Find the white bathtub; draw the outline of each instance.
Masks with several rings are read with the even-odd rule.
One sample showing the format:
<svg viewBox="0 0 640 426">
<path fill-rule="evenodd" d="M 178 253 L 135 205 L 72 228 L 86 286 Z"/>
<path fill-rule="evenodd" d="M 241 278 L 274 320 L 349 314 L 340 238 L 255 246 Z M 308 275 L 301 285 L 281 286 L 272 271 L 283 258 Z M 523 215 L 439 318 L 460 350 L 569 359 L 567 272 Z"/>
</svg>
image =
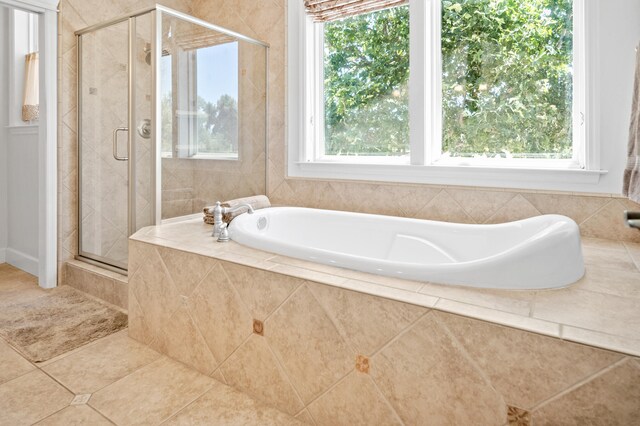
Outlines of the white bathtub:
<svg viewBox="0 0 640 426">
<path fill-rule="evenodd" d="M 253 214 L 242 214 L 231 222 L 229 229 L 230 237 L 237 242 L 250 247 L 305 260 L 382 275 L 436 283 L 500 289 L 544 289 L 564 287 L 580 279 L 584 273 L 579 228 L 572 219 L 559 215 L 545 215 L 510 223 L 491 225 L 470 225 L 336 211 L 290 207 L 276 207 L 257 211 Z"/>
</svg>

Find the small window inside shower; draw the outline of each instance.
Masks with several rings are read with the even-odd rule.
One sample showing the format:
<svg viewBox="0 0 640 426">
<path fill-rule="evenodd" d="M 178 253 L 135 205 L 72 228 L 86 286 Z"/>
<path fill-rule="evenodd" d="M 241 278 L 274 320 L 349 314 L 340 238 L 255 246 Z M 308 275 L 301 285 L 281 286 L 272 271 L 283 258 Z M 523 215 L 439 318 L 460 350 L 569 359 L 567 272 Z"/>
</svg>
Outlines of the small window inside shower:
<svg viewBox="0 0 640 426">
<path fill-rule="evenodd" d="M 212 33 L 202 34 L 192 31 L 176 34 L 168 33 L 165 37 L 161 62 L 161 106 L 162 128 L 162 154 L 164 158 L 177 158 L 237 160 L 239 156 L 238 141 L 239 137 L 238 114 L 239 82 L 238 65 L 239 43 L 230 37 Z"/>
</svg>

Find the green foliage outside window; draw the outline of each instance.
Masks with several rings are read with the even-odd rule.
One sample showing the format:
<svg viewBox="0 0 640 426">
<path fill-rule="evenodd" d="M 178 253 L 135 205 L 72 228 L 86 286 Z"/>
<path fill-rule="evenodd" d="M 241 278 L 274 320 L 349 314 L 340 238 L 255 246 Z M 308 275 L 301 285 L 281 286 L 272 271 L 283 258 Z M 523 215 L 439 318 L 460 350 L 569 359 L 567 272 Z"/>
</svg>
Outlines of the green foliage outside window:
<svg viewBox="0 0 640 426">
<path fill-rule="evenodd" d="M 324 68 L 325 100 L 325 153 L 329 155 L 406 155 L 409 149 L 408 87 L 409 65 L 409 11 L 407 5 L 325 24 L 325 64 Z"/>
<path fill-rule="evenodd" d="M 236 99 L 230 95 L 224 94 L 214 103 L 207 101 L 198 95 L 196 116 L 197 142 L 197 154 L 231 154 L 238 153 L 238 107 Z M 161 103 L 162 125 L 162 152 L 172 154 L 173 126 L 173 104 L 172 93 L 164 94 Z M 182 143 L 188 144 L 189 140 Z"/>
<path fill-rule="evenodd" d="M 456 156 L 484 155 L 488 157 L 572 158 L 572 0 L 442 0 L 442 63 L 443 152 Z M 409 151 L 408 112 L 409 40 L 409 14 L 407 5 L 325 24 L 325 152 L 336 155 L 404 155 Z"/>
<path fill-rule="evenodd" d="M 199 96 L 198 99 L 198 152 L 210 154 L 223 153 L 238 153 L 238 112 L 237 101 L 231 96 L 226 94 L 221 96 L 215 103 L 209 102 Z"/>
</svg>

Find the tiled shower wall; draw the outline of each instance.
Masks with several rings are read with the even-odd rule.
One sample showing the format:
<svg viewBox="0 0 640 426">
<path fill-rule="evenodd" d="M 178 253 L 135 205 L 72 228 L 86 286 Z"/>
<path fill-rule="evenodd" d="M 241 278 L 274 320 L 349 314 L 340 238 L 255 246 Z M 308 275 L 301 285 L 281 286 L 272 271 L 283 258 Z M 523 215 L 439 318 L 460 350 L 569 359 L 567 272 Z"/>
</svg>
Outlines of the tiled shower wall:
<svg viewBox="0 0 640 426">
<path fill-rule="evenodd" d="M 273 203 L 403 216 L 417 218 L 472 223 L 494 223 L 520 219 L 541 214 L 554 213 L 567 215 L 579 223 L 583 235 L 593 237 L 640 242 L 640 233 L 624 228 L 622 221 L 623 210 L 638 209 L 638 205 L 621 198 L 610 196 L 587 196 L 577 194 L 511 190 L 491 190 L 484 188 L 466 188 L 446 186 L 365 183 L 318 180 L 291 179 L 286 177 L 286 129 L 285 125 L 286 107 L 285 93 L 286 81 L 286 0 L 269 0 L 258 2 L 246 0 L 194 0 L 192 6 L 194 15 L 270 43 L 269 96 L 269 161 L 268 165 L 269 181 L 268 194 Z"/>
<path fill-rule="evenodd" d="M 108 2 L 96 0 L 61 0 L 59 7 L 59 95 L 58 180 L 58 260 L 59 282 L 63 282 L 65 270 L 64 264 L 78 254 L 78 146 L 77 123 L 77 52 L 74 31 L 129 12 L 152 6 L 154 1 L 145 1 L 115 0 Z M 192 12 L 188 0 L 169 0 L 166 5 L 188 13 Z M 96 147 L 96 151 L 105 155 L 110 154 L 109 149 L 103 149 L 105 144 L 110 149 L 110 144 L 103 141 L 98 141 L 101 145 Z M 115 187 L 123 177 L 122 173 L 113 172 L 113 177 L 116 181 L 112 182 Z M 102 184 L 111 184 L 107 178 L 110 175 L 106 172 Z M 105 120 L 115 118 L 109 115 Z M 117 220 L 111 216 L 110 221 Z M 126 79 L 122 81 L 126 84 Z"/>
<path fill-rule="evenodd" d="M 606 419 L 607 424 L 633 424 L 640 413 L 640 363 L 637 358 L 489 323 L 233 263 L 130 240 L 129 335 L 174 358 L 311 424 L 423 424 L 426 418 L 431 424 L 520 425 L 584 424 L 589 419 Z"/>
</svg>

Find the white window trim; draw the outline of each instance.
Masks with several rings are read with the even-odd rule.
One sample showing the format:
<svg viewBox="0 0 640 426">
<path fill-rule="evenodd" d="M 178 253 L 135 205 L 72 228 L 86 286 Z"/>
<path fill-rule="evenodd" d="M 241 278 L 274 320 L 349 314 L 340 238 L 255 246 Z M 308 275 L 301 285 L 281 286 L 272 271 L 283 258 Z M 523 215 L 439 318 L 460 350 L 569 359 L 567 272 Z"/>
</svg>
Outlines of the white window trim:
<svg viewBox="0 0 640 426">
<path fill-rule="evenodd" d="M 581 142 L 585 148 L 574 146 L 574 160 L 511 160 L 443 159 L 433 161 L 440 156 L 441 147 L 439 143 L 425 144 L 422 139 L 429 137 L 439 142 L 441 138 L 440 98 L 441 94 L 440 75 L 441 65 L 440 58 L 430 61 L 426 54 L 426 42 L 440 43 L 439 20 L 428 19 L 440 13 L 440 0 L 410 1 L 411 50 L 410 95 L 409 101 L 411 157 L 385 157 L 385 164 L 379 164 L 380 157 L 346 157 L 330 156 L 319 159 L 322 123 L 313 119 L 313 112 L 319 103 L 310 93 L 319 93 L 317 87 L 307 87 L 304 81 L 323 82 L 317 72 L 323 68 L 305 55 L 318 48 L 309 33 L 320 30 L 305 15 L 301 2 L 291 2 L 288 9 L 288 157 L 288 177 L 359 180 L 551 190 L 586 191 L 595 190 L 602 174 L 608 173 L 600 168 L 600 159 L 596 125 L 598 113 L 595 97 L 598 67 L 595 58 L 598 29 L 597 25 L 598 3 L 585 0 L 574 0 L 574 65 L 578 72 L 574 74 L 574 139 Z M 425 85 L 422 75 L 432 82 Z"/>
</svg>

